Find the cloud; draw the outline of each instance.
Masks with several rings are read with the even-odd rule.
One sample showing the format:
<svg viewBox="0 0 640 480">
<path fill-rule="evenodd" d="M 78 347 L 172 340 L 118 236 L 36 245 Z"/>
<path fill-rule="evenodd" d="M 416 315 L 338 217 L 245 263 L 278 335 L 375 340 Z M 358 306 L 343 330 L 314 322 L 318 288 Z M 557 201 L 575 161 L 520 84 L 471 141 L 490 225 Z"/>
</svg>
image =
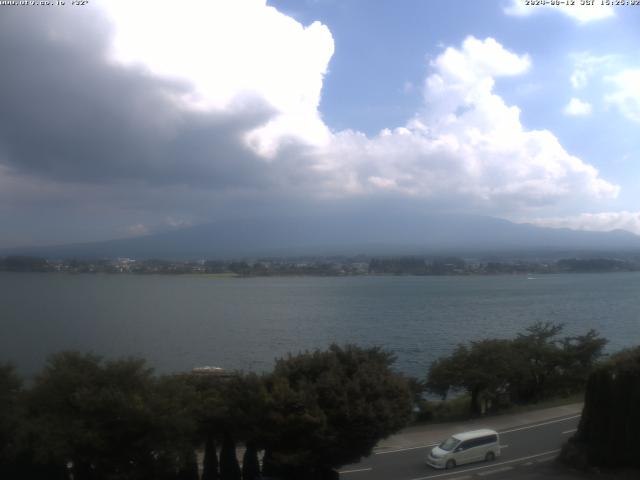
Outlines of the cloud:
<svg viewBox="0 0 640 480">
<path fill-rule="evenodd" d="M 601 5 L 599 1 L 591 5 L 581 5 L 579 1 L 571 5 L 566 4 L 566 2 L 561 5 L 529 5 L 523 0 L 512 0 L 511 4 L 504 9 L 505 14 L 515 16 L 529 16 L 544 11 L 554 11 L 565 15 L 583 24 L 616 16 L 613 7 L 605 5 Z"/>
<path fill-rule="evenodd" d="M 570 77 L 570 81 L 573 88 L 578 89 L 585 88 L 588 84 L 591 77 L 595 74 L 597 70 L 611 65 L 615 57 L 612 55 L 597 56 L 593 55 L 588 52 L 583 52 L 572 55 L 574 65 L 574 69 Z"/>
<path fill-rule="evenodd" d="M 538 218 L 528 222 L 541 226 L 559 228 L 568 228 L 576 230 L 599 231 L 625 230 L 640 235 L 640 212 L 619 211 L 619 212 L 584 213 L 573 216 L 545 218 Z"/>
<path fill-rule="evenodd" d="M 323 82 L 333 50 L 333 40 L 328 28 L 318 23 L 305 26 L 258 0 L 195 3 L 177 9 L 174 2 L 130 5 L 117 2 L 79 9 L 62 8 L 34 14 L 32 9 L 7 9 L 0 18 L 0 57 L 4 63 L 0 83 L 0 211 L 21 219 L 29 208 L 39 205 L 75 233 L 109 226 L 113 232 L 162 224 L 168 216 L 195 223 L 208 219 L 290 211 L 352 201 L 385 202 L 388 198 L 435 209 L 470 209 L 489 214 L 558 204 L 568 199 L 592 201 L 617 195 L 618 187 L 601 178 L 597 170 L 566 151 L 555 136 L 547 130 L 528 130 L 521 124 L 519 107 L 507 104 L 493 89 L 499 78 L 526 74 L 532 63 L 528 55 L 511 52 L 494 39 L 466 38 L 461 45 L 448 47 L 432 61 L 422 89 L 423 102 L 406 124 L 386 129 L 371 137 L 354 130 L 331 132 L 318 111 Z"/>
<path fill-rule="evenodd" d="M 592 111 L 592 107 L 590 103 L 586 102 L 574 97 L 569 102 L 565 107 L 563 111 L 566 115 L 573 116 L 585 116 L 590 115 Z"/>
<path fill-rule="evenodd" d="M 521 124 L 517 107 L 508 105 L 493 90 L 497 77 L 523 74 L 530 66 L 530 57 L 510 52 L 492 38 L 481 40 L 469 36 L 459 48 L 449 47 L 431 63 L 432 73 L 426 78 L 424 88 L 425 107 L 403 127 L 382 130 L 377 136 L 370 138 L 357 131 L 338 132 L 323 153 L 323 160 L 316 166 L 320 171 L 333 174 L 334 180 L 332 187 L 336 193 L 359 195 L 393 191 L 399 194 L 444 202 L 452 206 L 490 210 L 528 208 L 555 204 L 569 198 L 597 199 L 617 196 L 618 187 L 600 178 L 596 169 L 565 151 L 556 137 L 548 130 L 528 130 Z"/>
<path fill-rule="evenodd" d="M 133 225 L 127 227 L 127 234 L 130 236 L 141 236 L 146 235 L 150 232 L 149 231 L 148 227 L 140 223 Z"/>
<path fill-rule="evenodd" d="M 110 53 L 115 60 L 126 65 L 143 65 L 158 77 L 183 79 L 191 83 L 193 89 L 179 98 L 188 105 L 201 110 L 233 110 L 237 98 L 259 98 L 276 112 L 268 122 L 247 133 L 249 144 L 259 153 L 274 156 L 283 137 L 294 137 L 313 144 L 321 144 L 327 141 L 329 133 L 318 112 L 323 79 L 334 50 L 333 38 L 328 28 L 319 22 L 305 26 L 266 4 L 266 0 L 236 0 L 229 2 L 212 2 L 208 0 L 187 0 L 177 13 L 175 2 L 140 1 L 113 0 L 104 4 L 115 25 L 115 34 Z M 145 35 L 140 35 L 140 25 L 145 25 Z M 148 20 L 152 10 L 153 21 Z"/>
<path fill-rule="evenodd" d="M 43 15 L 31 14 L 24 9 L 8 9 L 0 18 L 0 56 L 3 60 L 3 73 L 0 77 L 0 102 L 3 106 L 3 114 L 0 118 L 0 161 L 16 173 L 62 182 L 93 183 L 143 182 L 155 186 L 183 184 L 213 188 L 259 188 L 268 182 L 267 166 L 261 157 L 246 146 L 243 137 L 247 132 L 266 124 L 274 115 L 273 109 L 260 99 L 238 99 L 228 111 L 203 112 L 187 108 L 175 99 L 191 93 L 188 81 L 155 77 L 139 66 L 123 67 L 107 61 L 110 25 L 98 11 L 88 9 L 80 20 L 71 9 L 61 8 Z"/>
<path fill-rule="evenodd" d="M 635 122 L 640 122 L 640 69 L 627 69 L 613 76 L 605 78 L 615 88 L 612 92 L 605 95 L 605 101 L 609 104 L 615 107 L 627 118 Z"/>
</svg>

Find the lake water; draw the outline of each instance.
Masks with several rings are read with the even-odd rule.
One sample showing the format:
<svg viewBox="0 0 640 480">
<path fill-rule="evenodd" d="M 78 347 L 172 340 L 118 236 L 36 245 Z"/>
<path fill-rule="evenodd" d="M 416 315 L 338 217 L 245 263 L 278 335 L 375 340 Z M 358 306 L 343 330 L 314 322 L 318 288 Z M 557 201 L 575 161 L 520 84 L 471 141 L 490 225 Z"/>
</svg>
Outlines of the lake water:
<svg viewBox="0 0 640 480">
<path fill-rule="evenodd" d="M 592 327 L 609 340 L 609 351 L 640 344 L 640 273 L 543 275 L 531 280 L 524 276 L 429 277 L 262 278 L 228 279 L 196 276 L 85 275 L 0 273 L 0 362 L 11 361 L 27 376 L 40 370 L 48 354 L 65 349 L 89 350 L 110 357 L 134 355 L 144 357 L 160 372 L 184 371 L 202 365 L 257 371 L 270 370 L 276 357 L 307 349 L 324 348 L 332 342 L 382 346 L 397 354 L 396 369 L 422 378 L 433 360 L 450 352 L 458 343 L 481 338 L 510 338 L 536 321 L 565 322 L 565 334 L 584 333 Z"/>
</svg>

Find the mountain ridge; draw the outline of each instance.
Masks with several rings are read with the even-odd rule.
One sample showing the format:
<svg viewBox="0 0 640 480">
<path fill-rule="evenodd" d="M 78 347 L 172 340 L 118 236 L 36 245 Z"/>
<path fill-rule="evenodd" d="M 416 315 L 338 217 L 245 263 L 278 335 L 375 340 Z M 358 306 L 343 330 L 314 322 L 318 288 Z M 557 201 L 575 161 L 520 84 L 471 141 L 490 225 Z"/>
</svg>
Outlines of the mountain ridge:
<svg viewBox="0 0 640 480">
<path fill-rule="evenodd" d="M 640 251 L 640 236 L 623 230 L 596 232 L 542 227 L 526 223 L 514 223 L 501 218 L 473 215 L 405 215 L 385 216 L 372 221 L 370 216 L 359 217 L 351 215 L 259 218 L 248 220 L 233 220 L 202 224 L 143 236 L 105 241 L 34 247 L 0 249 L 0 255 L 35 255 L 50 258 L 172 258 L 176 259 L 199 258 L 226 258 L 255 256 L 348 255 L 362 254 L 378 255 L 478 253 L 495 254 L 510 252 L 593 252 Z"/>
</svg>

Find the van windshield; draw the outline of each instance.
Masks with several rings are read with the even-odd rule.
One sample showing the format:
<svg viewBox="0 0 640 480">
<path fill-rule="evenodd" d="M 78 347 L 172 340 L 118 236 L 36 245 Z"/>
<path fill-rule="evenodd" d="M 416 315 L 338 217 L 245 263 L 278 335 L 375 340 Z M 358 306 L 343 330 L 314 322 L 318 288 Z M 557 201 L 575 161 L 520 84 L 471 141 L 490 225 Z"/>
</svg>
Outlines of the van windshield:
<svg viewBox="0 0 640 480">
<path fill-rule="evenodd" d="M 453 437 L 450 437 L 450 438 L 443 442 L 439 445 L 439 448 L 446 451 L 450 451 L 454 449 L 454 448 L 461 442 Z"/>
</svg>

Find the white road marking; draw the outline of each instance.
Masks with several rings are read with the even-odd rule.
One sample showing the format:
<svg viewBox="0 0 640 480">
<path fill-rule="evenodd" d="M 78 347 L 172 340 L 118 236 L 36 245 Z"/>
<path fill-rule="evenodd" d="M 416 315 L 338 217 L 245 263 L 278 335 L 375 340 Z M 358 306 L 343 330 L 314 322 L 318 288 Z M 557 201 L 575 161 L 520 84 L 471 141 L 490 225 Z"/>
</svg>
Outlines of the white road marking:
<svg viewBox="0 0 640 480">
<path fill-rule="evenodd" d="M 574 429 L 573 429 L 565 431 L 562 432 L 563 435 L 566 434 L 572 433 L 577 431 L 577 428 L 576 428 Z"/>
<path fill-rule="evenodd" d="M 530 429 L 539 427 L 555 423 L 571 420 L 579 417 L 582 415 L 574 415 L 574 416 L 553 420 L 546 422 L 528 426 L 516 428 L 508 430 L 500 431 L 501 434 Z"/>
<path fill-rule="evenodd" d="M 499 433 L 503 434 L 517 431 L 535 428 L 551 424 L 574 419 L 579 417 L 582 415 L 574 415 L 576 416 L 567 417 L 546 422 L 528 426 L 515 428 L 513 429 L 501 431 Z M 407 451 L 427 448 L 439 445 L 439 442 L 430 444 L 412 447 L 403 448 L 391 450 L 378 452 L 374 452 L 374 455 L 388 454 Z M 508 446 L 500 447 L 503 448 L 509 447 Z"/>
<path fill-rule="evenodd" d="M 410 480 L 425 480 L 433 478 L 436 478 L 475 471 L 498 466 L 505 465 L 535 458 L 554 454 L 559 452 L 561 450 L 559 449 L 549 451 L 533 455 L 518 458 L 518 459 L 511 460 L 498 463 L 493 463 L 491 464 L 459 471 L 455 472 L 445 473 L 414 478 Z"/>
<path fill-rule="evenodd" d="M 476 475 L 480 476 L 484 476 L 488 475 L 502 472 L 511 470 L 515 467 L 510 466 L 506 466 L 499 469 L 491 470 L 483 472 L 480 472 Z"/>
<path fill-rule="evenodd" d="M 345 474 L 361 472 L 370 471 L 373 469 L 371 468 L 365 468 L 361 469 L 357 469 L 340 471 L 337 473 L 341 474 Z"/>
</svg>

